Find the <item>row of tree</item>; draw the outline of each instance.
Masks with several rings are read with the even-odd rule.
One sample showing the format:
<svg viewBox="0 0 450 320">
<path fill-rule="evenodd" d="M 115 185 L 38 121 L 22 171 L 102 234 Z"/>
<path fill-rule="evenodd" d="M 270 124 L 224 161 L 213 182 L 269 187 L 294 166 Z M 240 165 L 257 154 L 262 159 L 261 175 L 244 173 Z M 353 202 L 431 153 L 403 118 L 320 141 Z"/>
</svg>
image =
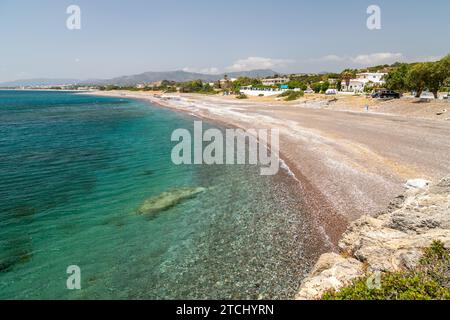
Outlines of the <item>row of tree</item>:
<svg viewBox="0 0 450 320">
<path fill-rule="evenodd" d="M 398 63 L 388 74 L 385 78 L 386 84 L 386 88 L 393 90 L 404 92 L 407 91 L 415 91 L 416 97 L 420 97 L 423 91 L 427 90 L 433 93 L 436 99 L 438 97 L 438 93 L 440 90 L 444 90 L 450 86 L 450 55 L 448 55 L 439 61 L 433 62 L 428 62 L 409 64 L 404 64 Z"/>
</svg>

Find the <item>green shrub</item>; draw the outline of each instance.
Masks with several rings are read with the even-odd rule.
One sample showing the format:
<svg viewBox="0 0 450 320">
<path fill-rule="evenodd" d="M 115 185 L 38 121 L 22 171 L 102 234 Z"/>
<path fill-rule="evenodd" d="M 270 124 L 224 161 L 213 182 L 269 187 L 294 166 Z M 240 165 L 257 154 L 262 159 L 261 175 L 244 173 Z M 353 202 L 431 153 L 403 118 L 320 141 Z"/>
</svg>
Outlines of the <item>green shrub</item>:
<svg viewBox="0 0 450 320">
<path fill-rule="evenodd" d="M 297 91 L 289 90 L 285 91 L 277 96 L 279 97 L 283 97 L 285 101 L 293 101 L 299 99 L 299 98 L 304 96 L 304 92 L 302 91 Z"/>
<path fill-rule="evenodd" d="M 340 290 L 339 292 L 331 291 L 327 292 L 323 297 L 324 300 L 446 300 L 450 299 L 450 257 L 449 253 L 444 247 L 443 242 L 435 241 L 429 248 L 425 249 L 417 267 L 412 270 L 384 273 L 381 277 L 381 286 L 378 288 L 371 288 L 367 285 L 370 275 L 357 279 L 349 286 Z"/>
<path fill-rule="evenodd" d="M 247 95 L 243 94 L 240 94 L 236 96 L 236 99 L 248 99 Z"/>
<path fill-rule="evenodd" d="M 285 97 L 289 96 L 292 92 L 295 92 L 291 90 L 287 90 L 278 95 L 278 97 Z"/>
<path fill-rule="evenodd" d="M 173 87 L 170 87 L 168 88 L 163 92 L 168 93 L 176 93 L 177 91 L 177 89 Z"/>
</svg>

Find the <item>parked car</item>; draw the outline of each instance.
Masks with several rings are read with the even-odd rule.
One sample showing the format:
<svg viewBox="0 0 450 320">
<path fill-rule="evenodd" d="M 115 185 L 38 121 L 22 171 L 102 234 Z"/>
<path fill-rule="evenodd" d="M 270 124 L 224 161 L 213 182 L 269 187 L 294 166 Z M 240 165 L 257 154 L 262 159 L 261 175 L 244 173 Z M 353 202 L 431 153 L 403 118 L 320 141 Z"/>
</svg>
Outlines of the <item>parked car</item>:
<svg viewBox="0 0 450 320">
<path fill-rule="evenodd" d="M 314 92 L 314 90 L 310 89 L 308 89 L 304 91 L 304 93 L 309 94 L 315 93 Z"/>
<path fill-rule="evenodd" d="M 450 102 L 450 93 L 449 93 L 443 96 L 444 101 L 445 100 L 449 100 Z"/>
<path fill-rule="evenodd" d="M 434 100 L 435 98 L 433 94 L 434 93 L 428 92 L 423 92 L 420 96 L 420 101 L 427 101 Z"/>
<path fill-rule="evenodd" d="M 398 99 L 401 97 L 400 93 L 390 90 L 379 90 L 372 94 L 372 98 L 387 99 Z"/>
<path fill-rule="evenodd" d="M 326 90 L 325 94 L 328 95 L 336 95 L 338 93 L 336 89 L 329 89 L 327 90 Z"/>
</svg>

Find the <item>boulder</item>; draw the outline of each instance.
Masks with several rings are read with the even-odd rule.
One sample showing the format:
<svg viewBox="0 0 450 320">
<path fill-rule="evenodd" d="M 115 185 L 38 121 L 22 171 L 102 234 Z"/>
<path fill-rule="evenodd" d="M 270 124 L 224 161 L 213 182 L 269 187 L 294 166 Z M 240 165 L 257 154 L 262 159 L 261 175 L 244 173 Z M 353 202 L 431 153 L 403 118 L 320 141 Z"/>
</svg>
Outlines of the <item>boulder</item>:
<svg viewBox="0 0 450 320">
<path fill-rule="evenodd" d="M 430 182 L 424 179 L 411 179 L 406 182 L 405 187 L 409 189 L 422 189 L 427 187 L 428 185 L 429 187 Z"/>
<path fill-rule="evenodd" d="M 296 296 L 296 300 L 310 300 L 319 299 L 327 291 L 332 289 L 337 290 L 348 284 L 350 284 L 353 279 L 360 277 L 364 274 L 364 264 L 355 259 L 351 258 L 345 258 L 338 254 L 334 253 L 328 253 L 321 256 L 315 267 L 308 278 L 304 280 L 303 284 L 299 292 Z"/>
</svg>

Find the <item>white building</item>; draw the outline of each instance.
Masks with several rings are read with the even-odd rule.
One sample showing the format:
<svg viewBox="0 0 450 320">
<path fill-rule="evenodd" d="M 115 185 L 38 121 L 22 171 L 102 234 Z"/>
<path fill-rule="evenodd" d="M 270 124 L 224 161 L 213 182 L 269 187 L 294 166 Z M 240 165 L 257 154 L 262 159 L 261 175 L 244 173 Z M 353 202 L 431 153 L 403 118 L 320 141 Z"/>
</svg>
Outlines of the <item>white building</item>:
<svg viewBox="0 0 450 320">
<path fill-rule="evenodd" d="M 289 82 L 291 80 L 288 78 L 282 78 L 280 77 L 278 78 L 262 79 L 261 81 L 263 85 L 268 86 L 273 86 L 285 84 Z"/>
<path fill-rule="evenodd" d="M 371 84 L 375 86 L 381 86 L 385 84 L 384 78 L 388 73 L 358 73 L 356 79 L 351 79 L 348 86 L 347 85 L 344 79 L 341 84 L 342 91 L 351 92 L 363 92 L 366 85 Z"/>
<path fill-rule="evenodd" d="M 288 89 L 273 88 L 257 88 L 259 87 L 245 86 L 247 87 L 243 87 L 240 89 L 240 93 L 249 96 L 272 96 L 279 95 L 286 91 L 288 91 Z M 300 91 L 302 90 L 297 88 L 292 90 L 293 91 Z"/>
</svg>

